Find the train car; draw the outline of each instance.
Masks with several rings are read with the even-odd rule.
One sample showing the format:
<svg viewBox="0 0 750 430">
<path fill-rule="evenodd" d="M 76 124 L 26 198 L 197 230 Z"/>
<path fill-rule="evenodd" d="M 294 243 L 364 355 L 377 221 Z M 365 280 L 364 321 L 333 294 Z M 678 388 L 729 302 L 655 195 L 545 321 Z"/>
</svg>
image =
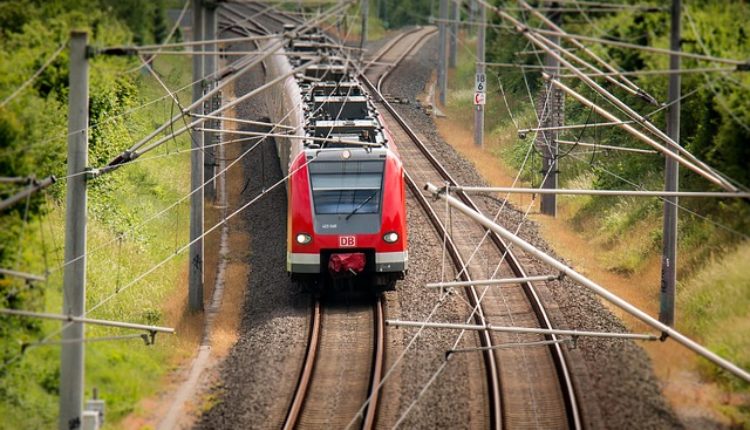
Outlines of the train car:
<svg viewBox="0 0 750 430">
<path fill-rule="evenodd" d="M 301 123 L 290 136 L 277 140 L 279 157 L 283 172 L 288 173 L 287 270 L 293 279 L 317 289 L 340 286 L 369 287 L 379 291 L 394 289 L 396 281 L 403 278 L 408 268 L 408 256 L 404 174 L 395 143 L 383 125 L 371 101 L 344 62 L 315 34 L 307 40 L 298 39 L 286 48 L 309 55 L 317 42 L 321 44 L 326 60 L 308 68 L 291 82 L 278 86 L 282 94 L 274 94 L 269 101 L 272 120 L 289 125 L 290 116 Z M 270 69 L 288 70 L 300 63 L 291 56 L 278 55 L 272 60 L 282 64 L 289 56 L 291 65 L 278 64 Z M 303 114 L 301 118 L 288 114 L 296 109 Z"/>
</svg>

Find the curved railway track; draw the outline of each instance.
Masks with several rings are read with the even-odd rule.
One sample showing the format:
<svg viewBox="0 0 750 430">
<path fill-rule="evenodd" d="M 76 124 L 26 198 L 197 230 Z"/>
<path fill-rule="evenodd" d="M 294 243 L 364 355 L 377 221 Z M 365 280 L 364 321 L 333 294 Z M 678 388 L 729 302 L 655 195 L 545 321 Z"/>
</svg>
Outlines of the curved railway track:
<svg viewBox="0 0 750 430">
<path fill-rule="evenodd" d="M 366 72 L 363 81 L 373 97 L 383 120 L 396 141 L 407 173 L 407 181 L 414 197 L 426 213 L 439 235 L 444 236 L 448 228 L 452 231 L 446 245 L 454 263 L 460 272 L 462 280 L 483 279 L 494 277 L 527 277 L 519 258 L 510 250 L 499 236 L 491 234 L 484 240 L 486 230 L 459 214 L 441 215 L 442 208 L 421 193 L 421 185 L 430 182 L 437 184 L 447 183 L 453 185 L 458 184 L 381 93 L 383 83 L 391 71 L 432 33 L 426 32 L 410 32 L 383 50 L 400 52 L 382 53 L 376 59 L 387 57 L 397 59 L 389 68 Z M 483 349 L 489 389 L 490 425 L 494 428 L 583 428 L 572 379 L 563 349 L 558 343 L 544 348 L 531 348 Z M 507 287 L 467 288 L 466 293 L 471 303 L 477 310 L 474 320 L 501 325 L 552 328 L 550 320 L 533 283 L 522 283 Z M 556 336 L 524 335 L 480 332 L 480 343 L 485 348 L 498 345 L 543 340 L 557 340 Z M 475 209 L 479 208 L 466 194 L 458 193 L 457 197 Z M 503 263 L 496 274 L 494 265 L 502 259 Z"/>
<path fill-rule="evenodd" d="M 287 412 L 284 428 L 313 427 L 345 427 L 369 397 L 370 403 L 357 423 L 364 429 L 374 428 L 378 401 L 378 389 L 383 370 L 384 340 L 382 300 L 378 299 L 374 306 L 341 307 L 316 301 L 313 305 L 307 352 L 297 388 Z M 512 253 L 500 237 L 491 233 L 485 241 L 486 230 L 459 214 L 442 215 L 442 207 L 421 193 L 421 186 L 427 182 L 457 184 L 424 143 L 383 96 L 382 87 L 391 72 L 436 30 L 431 27 L 419 27 L 395 37 L 369 62 L 362 80 L 398 145 L 411 191 L 441 237 L 451 231 L 447 239 L 447 249 L 463 281 L 493 277 L 527 277 L 520 258 Z M 574 388 L 564 351 L 558 343 L 548 347 L 492 349 L 496 345 L 544 340 L 556 340 L 556 336 L 522 335 L 482 331 L 479 335 L 486 374 L 487 391 L 486 418 L 491 428 L 583 428 Z M 469 301 L 476 310 L 474 321 L 501 325 L 551 328 L 551 323 L 534 285 L 530 283 L 522 283 L 514 286 L 464 289 Z M 272 20 L 280 27 L 295 20 L 285 16 L 281 19 L 255 3 L 247 3 L 247 8 Z M 476 210 L 478 206 L 465 194 L 458 192 L 457 197 Z M 504 261 L 495 274 L 494 263 Z M 369 336 L 352 335 L 352 331 Z"/>
</svg>

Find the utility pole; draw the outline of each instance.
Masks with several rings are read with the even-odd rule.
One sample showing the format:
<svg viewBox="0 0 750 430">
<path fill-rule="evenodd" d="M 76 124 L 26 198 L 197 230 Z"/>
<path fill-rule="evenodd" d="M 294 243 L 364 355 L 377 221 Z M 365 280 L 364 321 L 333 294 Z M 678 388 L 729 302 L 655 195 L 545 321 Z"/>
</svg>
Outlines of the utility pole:
<svg viewBox="0 0 750 430">
<path fill-rule="evenodd" d="M 361 33 L 360 50 L 360 55 L 364 55 L 364 49 L 367 42 L 368 27 L 369 7 L 369 0 L 361 0 L 362 25 Z"/>
<path fill-rule="evenodd" d="M 480 18 L 480 24 L 477 28 L 477 43 L 476 52 L 477 56 L 476 69 L 476 80 L 475 107 L 474 142 L 477 147 L 483 147 L 484 127 L 484 94 L 479 95 L 479 91 L 478 84 L 483 83 L 486 92 L 485 56 L 486 16 L 486 7 L 481 7 L 479 12 Z M 482 100 L 477 100 L 480 96 Z"/>
<path fill-rule="evenodd" d="M 469 22 L 472 24 L 468 27 L 469 31 L 477 31 L 474 30 L 477 19 L 479 5 L 477 0 L 469 0 Z M 482 9 L 484 8 L 482 5 Z"/>
<path fill-rule="evenodd" d="M 204 176 L 204 170 L 203 133 L 193 132 L 191 136 L 191 176 L 190 223 L 189 277 L 189 287 L 188 302 L 190 311 L 199 311 L 203 310 L 204 262 L 204 246 L 202 237 L 204 232 L 204 194 L 203 190 Z M 193 59 L 193 102 L 199 100 L 203 93 L 203 57 L 200 52 L 204 49 L 199 45 L 195 45 Z M 203 40 L 203 15 L 202 0 L 192 0 L 193 21 L 192 25 L 193 41 Z M 198 116 L 203 114 L 203 103 L 198 103 L 192 112 Z"/>
<path fill-rule="evenodd" d="M 209 178 L 214 178 L 216 170 L 216 148 L 212 146 L 205 149 L 204 156 L 204 179 L 209 179 L 210 181 L 204 189 L 206 201 L 214 202 L 216 198 L 216 180 Z M 204 0 L 203 4 L 204 26 L 205 40 L 209 41 L 216 40 L 217 28 L 217 5 L 215 1 L 211 0 Z M 206 91 L 212 90 L 215 85 L 215 77 L 212 76 L 216 71 L 216 60 L 217 58 L 215 54 L 203 55 L 204 63 L 204 76 L 209 78 L 205 80 L 206 84 Z M 204 144 L 213 145 L 215 138 L 215 133 L 211 132 L 204 132 Z M 212 112 L 215 100 L 215 96 L 206 101 L 204 108 L 204 112 Z M 217 47 L 216 43 L 204 44 L 206 52 L 215 52 Z M 208 120 L 208 128 L 214 129 L 218 129 L 216 120 Z"/>
<path fill-rule="evenodd" d="M 659 318 L 661 322 L 671 327 L 674 327 L 675 315 L 674 305 L 675 299 L 677 252 L 678 197 L 666 197 L 664 201 L 663 230 L 663 246 L 661 280 L 660 297 L 660 309 Z M 667 133 L 669 137 L 679 144 L 680 140 L 680 111 L 681 77 L 679 73 L 672 73 L 669 78 L 668 95 L 668 101 L 670 105 L 667 112 Z M 681 0 L 672 0 L 671 21 L 670 49 L 674 52 L 681 51 Z M 679 187 L 678 175 L 679 171 L 679 164 L 672 157 L 665 157 L 665 191 L 678 191 Z M 681 66 L 679 55 L 671 54 L 670 59 L 670 70 L 679 70 Z M 675 149 L 670 149 L 675 153 Z"/>
<path fill-rule="evenodd" d="M 553 76 L 547 84 L 547 91 L 541 94 L 538 110 L 543 127 L 557 127 L 563 124 L 564 93 L 552 84 L 551 80 L 559 79 L 560 69 L 560 63 L 558 59 L 548 53 L 545 57 L 545 64 L 548 68 L 548 73 Z M 558 188 L 558 131 L 552 130 L 542 132 L 537 134 L 537 145 L 542 151 L 542 172 L 543 178 L 542 189 L 554 189 Z M 540 213 L 547 215 L 556 216 L 556 194 L 542 194 L 540 204 Z M 549 17 L 552 22 L 559 26 L 562 20 L 561 12 L 552 10 Z M 557 47 L 560 43 L 559 36 L 548 37 Z M 559 8 L 559 3 L 553 1 L 548 3 L 550 8 Z M 554 52 L 560 52 L 556 48 Z"/>
<path fill-rule="evenodd" d="M 88 161 L 88 80 L 87 32 L 73 30 L 71 34 L 69 66 L 68 152 L 67 157 L 67 170 L 69 177 L 67 184 L 66 207 L 65 261 L 69 263 L 64 268 L 63 301 L 62 314 L 80 317 L 84 315 L 85 309 L 87 200 L 86 172 Z M 58 429 L 63 430 L 80 429 L 83 410 L 84 384 L 84 324 L 79 323 L 63 323 L 67 326 L 62 332 Z"/>
<path fill-rule="evenodd" d="M 450 43 L 449 68 L 455 68 L 457 63 L 457 40 L 459 28 L 458 23 L 460 19 L 460 14 L 458 1 L 451 1 L 451 9 L 450 38 Z"/>
<path fill-rule="evenodd" d="M 439 13 L 440 19 L 438 24 L 439 34 L 439 47 L 438 70 L 438 75 L 437 80 L 439 96 L 439 101 L 441 105 L 445 105 L 446 101 L 447 85 L 447 60 L 446 56 L 447 46 L 447 27 L 446 25 L 448 17 L 447 4 L 448 0 L 439 0 Z"/>
</svg>

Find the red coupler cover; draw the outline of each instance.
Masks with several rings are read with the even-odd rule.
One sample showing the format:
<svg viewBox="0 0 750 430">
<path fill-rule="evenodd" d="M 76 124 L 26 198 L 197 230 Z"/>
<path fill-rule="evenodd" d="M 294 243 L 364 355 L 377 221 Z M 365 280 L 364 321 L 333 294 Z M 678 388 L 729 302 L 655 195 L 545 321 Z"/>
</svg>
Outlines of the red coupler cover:
<svg viewBox="0 0 750 430">
<path fill-rule="evenodd" d="M 328 268 L 331 273 L 346 273 L 352 271 L 359 273 L 363 271 L 365 266 L 365 253 L 340 253 L 338 254 L 332 254 L 329 259 Z"/>
</svg>

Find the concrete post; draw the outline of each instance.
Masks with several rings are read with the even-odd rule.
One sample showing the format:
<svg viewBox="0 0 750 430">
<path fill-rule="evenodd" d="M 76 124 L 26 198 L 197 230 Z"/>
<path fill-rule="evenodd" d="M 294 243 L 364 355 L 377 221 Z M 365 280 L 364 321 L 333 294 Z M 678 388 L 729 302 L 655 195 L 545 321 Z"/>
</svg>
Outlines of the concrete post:
<svg viewBox="0 0 750 430">
<path fill-rule="evenodd" d="M 664 201 L 663 232 L 663 245 L 659 319 L 663 323 L 673 328 L 675 320 L 675 311 L 674 307 L 675 299 L 677 252 L 678 197 L 666 197 Z M 667 113 L 667 133 L 669 137 L 679 144 L 680 140 L 680 112 L 681 76 L 678 72 L 670 75 L 668 90 L 668 103 L 671 103 Z M 670 49 L 675 52 L 681 50 L 681 0 L 672 0 Z M 666 156 L 665 167 L 665 191 L 679 191 L 679 164 L 672 158 Z M 681 66 L 679 55 L 671 54 L 670 59 L 670 69 L 679 70 Z"/>
<path fill-rule="evenodd" d="M 557 140 L 559 132 L 555 131 L 546 131 L 539 133 L 538 142 L 542 150 L 542 172 L 543 177 L 542 188 L 547 189 L 558 189 L 558 145 Z M 563 125 L 563 106 L 564 94 L 549 81 L 547 89 L 549 96 L 545 92 L 540 98 L 540 116 L 544 127 L 554 127 Z M 556 194 L 542 194 L 540 202 L 540 213 L 547 215 L 556 216 Z M 560 69 L 560 61 L 552 55 L 546 54 L 545 59 L 548 73 L 552 75 L 552 79 L 559 79 Z M 561 14 L 557 11 L 552 11 L 549 17 L 551 21 L 557 25 L 561 25 Z M 560 39 L 557 35 L 549 38 L 555 45 L 559 46 Z M 548 2 L 549 7 L 560 7 L 558 2 Z M 559 52 L 556 48 L 554 52 Z"/>
<path fill-rule="evenodd" d="M 455 68 L 457 63 L 457 40 L 459 28 L 458 23 L 460 18 L 460 14 L 459 5 L 457 1 L 451 1 L 451 6 L 450 17 L 451 21 L 450 26 L 450 44 L 449 67 Z"/>
<path fill-rule="evenodd" d="M 369 0 L 361 0 L 362 26 L 361 32 L 360 49 L 364 49 L 367 42 L 368 27 L 369 9 Z M 363 55 L 364 51 L 360 51 L 360 55 Z"/>
<path fill-rule="evenodd" d="M 477 56 L 476 71 L 476 75 L 485 75 L 485 60 L 486 12 L 486 8 L 481 7 L 479 12 L 480 20 L 480 24 L 477 28 L 477 45 L 476 52 Z M 480 104 L 475 104 L 475 111 L 474 138 L 474 142 L 477 147 L 483 147 L 483 140 L 484 134 L 483 130 L 484 126 L 484 105 Z"/>
<path fill-rule="evenodd" d="M 202 237 L 204 230 L 204 194 L 202 189 L 204 181 L 204 167 L 203 134 L 195 131 L 192 135 L 191 168 L 191 189 L 192 193 L 190 201 L 190 237 L 191 243 L 189 253 L 189 287 L 188 302 L 190 311 L 199 311 L 203 309 L 204 263 L 204 246 Z M 193 47 L 196 53 L 193 57 L 193 81 L 197 82 L 193 86 L 193 102 L 199 100 L 203 93 L 203 56 L 199 54 L 203 49 L 199 44 Z M 202 0 L 192 0 L 193 21 L 192 25 L 193 37 L 195 41 L 203 40 L 203 15 Z M 203 104 L 198 102 L 192 113 L 199 115 L 203 115 Z"/>
<path fill-rule="evenodd" d="M 87 32 L 73 31 L 71 35 L 69 66 L 68 153 L 67 160 L 67 171 L 70 176 L 67 183 L 66 208 L 65 261 L 70 263 L 64 269 L 63 314 L 74 316 L 83 316 L 85 309 L 87 200 L 86 172 L 88 161 L 88 80 Z M 59 430 L 79 429 L 82 424 L 84 385 L 84 323 L 63 323 L 68 325 L 62 332 L 60 379 L 59 413 L 58 426 Z"/>
<path fill-rule="evenodd" d="M 437 83 L 438 87 L 439 99 L 440 104 L 445 105 L 446 101 L 447 89 L 447 27 L 446 23 L 448 16 L 448 0 L 440 0 L 439 5 L 439 12 L 440 20 L 438 25 L 439 31 L 439 50 Z"/>
<path fill-rule="evenodd" d="M 203 5 L 204 25 L 205 40 L 215 40 L 217 33 L 217 4 L 212 1 L 204 1 Z M 207 180 L 214 177 L 216 170 L 216 147 L 205 148 L 204 157 L 204 179 Z M 217 68 L 217 57 L 214 53 L 209 55 L 204 55 L 204 76 L 210 76 L 216 72 Z M 211 180 L 204 189 L 206 201 L 213 202 L 216 198 L 216 180 Z M 211 132 L 204 132 L 204 145 L 213 143 L 215 133 Z M 217 44 L 211 43 L 204 45 L 206 52 L 217 52 Z M 212 78 L 206 80 L 206 91 L 212 90 L 215 86 L 215 80 Z M 212 111 L 213 98 L 206 101 L 206 105 L 209 106 L 208 112 Z M 216 129 L 215 120 L 208 121 L 209 128 Z"/>
</svg>

